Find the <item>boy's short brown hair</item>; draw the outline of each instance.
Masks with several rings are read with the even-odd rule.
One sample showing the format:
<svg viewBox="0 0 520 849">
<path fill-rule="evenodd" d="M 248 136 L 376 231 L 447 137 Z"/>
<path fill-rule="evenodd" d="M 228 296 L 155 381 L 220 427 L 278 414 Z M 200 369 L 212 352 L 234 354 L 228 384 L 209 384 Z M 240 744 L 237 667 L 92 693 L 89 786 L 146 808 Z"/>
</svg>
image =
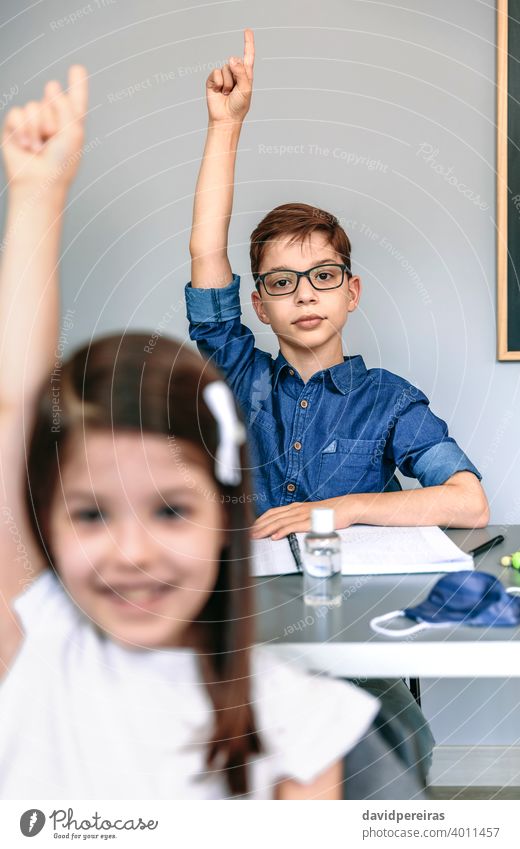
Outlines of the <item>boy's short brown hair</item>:
<svg viewBox="0 0 520 849">
<path fill-rule="evenodd" d="M 276 241 L 290 237 L 290 243 L 302 242 L 314 232 L 320 232 L 324 233 L 333 249 L 342 257 L 342 261 L 350 268 L 351 243 L 345 231 L 338 221 L 337 217 L 317 207 L 302 203 L 287 203 L 279 206 L 270 211 L 257 226 L 251 235 L 250 253 L 251 269 L 253 276 L 258 274 L 267 242 Z"/>
</svg>

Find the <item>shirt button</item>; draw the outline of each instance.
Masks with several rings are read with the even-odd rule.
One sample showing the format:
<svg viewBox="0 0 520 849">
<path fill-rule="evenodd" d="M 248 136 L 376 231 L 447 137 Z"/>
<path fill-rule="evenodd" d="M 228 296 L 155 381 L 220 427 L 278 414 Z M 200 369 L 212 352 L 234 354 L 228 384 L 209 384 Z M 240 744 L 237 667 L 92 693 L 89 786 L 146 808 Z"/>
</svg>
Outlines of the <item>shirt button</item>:
<svg viewBox="0 0 520 849">
<path fill-rule="evenodd" d="M 298 441 L 296 441 L 293 446 L 296 451 L 297 451 L 301 450 L 302 446 L 300 442 Z"/>
<path fill-rule="evenodd" d="M 292 376 L 294 376 L 294 371 L 293 369 L 289 369 L 289 374 Z"/>
<path fill-rule="evenodd" d="M 305 409 L 306 408 L 308 407 L 308 401 L 304 399 L 301 401 L 300 402 L 300 406 Z"/>
<path fill-rule="evenodd" d="M 287 490 L 292 493 L 293 492 L 295 491 L 296 487 L 294 483 L 288 483 L 287 486 Z"/>
</svg>

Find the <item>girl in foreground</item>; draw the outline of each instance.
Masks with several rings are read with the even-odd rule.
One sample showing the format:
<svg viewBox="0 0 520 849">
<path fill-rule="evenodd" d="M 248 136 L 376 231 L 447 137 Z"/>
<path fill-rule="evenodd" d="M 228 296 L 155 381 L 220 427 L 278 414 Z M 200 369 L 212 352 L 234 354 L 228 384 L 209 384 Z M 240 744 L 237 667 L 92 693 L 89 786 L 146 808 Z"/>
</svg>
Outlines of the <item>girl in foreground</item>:
<svg viewBox="0 0 520 849">
<path fill-rule="evenodd" d="M 229 391 L 211 365 L 173 341 L 162 337 L 150 351 L 147 335 L 130 334 L 97 340 L 62 363 L 56 360 L 59 309 L 57 267 L 63 208 L 81 153 L 88 87 L 84 68 L 72 67 L 66 92 L 55 82 L 47 84 L 43 100 L 9 112 L 3 133 L 3 150 L 9 188 L 9 203 L 0 280 L 0 447 L 1 451 L 0 540 L 0 798 L 134 798 L 167 799 L 241 797 L 291 799 L 341 799 L 341 757 L 358 743 L 378 710 L 378 702 L 350 685 L 293 671 L 262 650 L 254 649 L 248 532 L 252 519 L 242 427 Z"/>
</svg>

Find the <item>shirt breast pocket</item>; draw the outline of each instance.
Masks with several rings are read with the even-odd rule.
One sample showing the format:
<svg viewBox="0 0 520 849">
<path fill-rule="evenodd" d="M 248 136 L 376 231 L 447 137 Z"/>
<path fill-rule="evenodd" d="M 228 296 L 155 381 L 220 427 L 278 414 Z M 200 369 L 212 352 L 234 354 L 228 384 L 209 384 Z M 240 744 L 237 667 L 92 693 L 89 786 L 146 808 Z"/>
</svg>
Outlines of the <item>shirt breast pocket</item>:
<svg viewBox="0 0 520 849">
<path fill-rule="evenodd" d="M 319 500 L 336 497 L 344 494 L 364 492 L 376 492 L 382 490 L 382 464 L 383 454 L 378 440 L 337 438 L 332 440 L 321 453 L 317 489 L 313 500 Z"/>
</svg>

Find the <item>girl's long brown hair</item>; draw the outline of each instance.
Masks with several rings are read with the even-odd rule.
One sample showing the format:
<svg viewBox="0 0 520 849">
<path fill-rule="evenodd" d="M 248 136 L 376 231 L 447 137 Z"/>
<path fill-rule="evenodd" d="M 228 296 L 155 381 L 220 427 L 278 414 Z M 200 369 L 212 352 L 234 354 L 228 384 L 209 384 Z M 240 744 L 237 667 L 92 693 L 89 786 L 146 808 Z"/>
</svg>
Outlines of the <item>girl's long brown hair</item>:
<svg viewBox="0 0 520 849">
<path fill-rule="evenodd" d="M 203 387 L 222 377 L 210 363 L 172 339 L 135 333 L 101 338 L 79 350 L 57 370 L 42 389 L 37 406 L 28 456 L 26 496 L 31 525 L 38 544 L 50 566 L 54 569 L 52 540 L 49 535 L 51 502 L 72 433 L 82 429 L 133 430 L 163 435 L 170 440 L 185 440 L 199 447 L 208 457 L 208 469 L 214 478 L 214 462 L 218 441 L 217 425 L 202 396 Z M 253 519 L 249 478 L 244 470 L 241 484 L 236 487 L 223 486 L 215 480 L 215 497 L 221 497 L 227 512 L 230 542 L 222 553 L 216 586 L 199 616 L 190 628 L 190 636 L 199 655 L 202 674 L 214 711 L 213 737 L 208 741 L 207 768 L 223 770 L 232 796 L 248 793 L 247 760 L 261 750 L 250 700 L 250 647 L 253 641 L 253 605 L 249 566 L 250 548 L 248 531 Z M 241 449 L 241 467 L 246 468 L 245 452 Z"/>
</svg>

